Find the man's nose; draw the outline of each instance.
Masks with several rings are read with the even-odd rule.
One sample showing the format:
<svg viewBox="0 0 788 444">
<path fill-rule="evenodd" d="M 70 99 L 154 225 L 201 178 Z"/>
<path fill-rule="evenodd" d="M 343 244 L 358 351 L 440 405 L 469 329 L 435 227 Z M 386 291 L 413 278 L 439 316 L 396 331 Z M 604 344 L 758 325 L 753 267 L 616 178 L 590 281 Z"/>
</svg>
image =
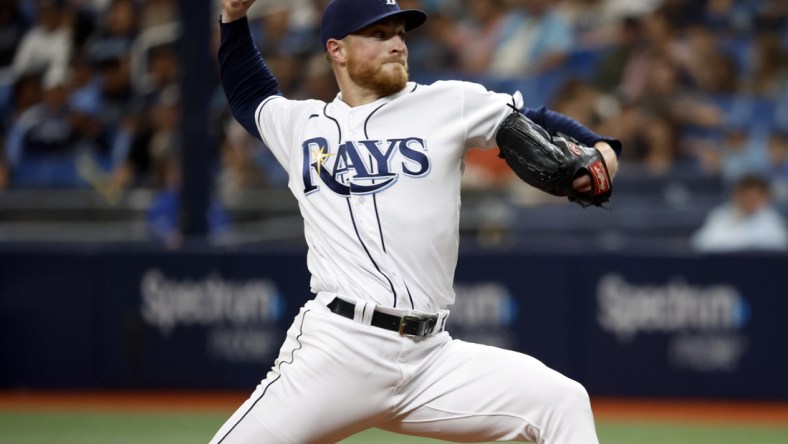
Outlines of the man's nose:
<svg viewBox="0 0 788 444">
<path fill-rule="evenodd" d="M 391 40 L 392 44 L 391 51 L 396 53 L 407 54 L 407 47 L 404 40 L 402 36 L 396 34 Z"/>
</svg>

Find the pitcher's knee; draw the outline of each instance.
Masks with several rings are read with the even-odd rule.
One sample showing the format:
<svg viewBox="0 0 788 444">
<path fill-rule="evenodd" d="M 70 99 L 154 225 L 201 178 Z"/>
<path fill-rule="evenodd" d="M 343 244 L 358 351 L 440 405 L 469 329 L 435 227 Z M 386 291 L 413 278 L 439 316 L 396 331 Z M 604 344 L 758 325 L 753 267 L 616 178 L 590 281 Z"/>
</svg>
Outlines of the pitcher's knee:
<svg viewBox="0 0 788 444">
<path fill-rule="evenodd" d="M 559 387 L 560 394 L 559 396 L 563 402 L 572 405 L 590 406 L 590 398 L 588 393 L 584 386 L 578 382 L 568 378 L 567 377 Z"/>
<path fill-rule="evenodd" d="M 573 380 L 568 378 L 556 387 L 555 402 L 555 408 L 560 417 L 573 417 L 591 415 L 591 411 L 590 398 L 588 393 L 584 386 Z"/>
<path fill-rule="evenodd" d="M 544 444 L 576 444 L 581 443 L 598 444 L 589 395 L 585 388 L 579 383 L 567 378 L 565 380 L 553 387 L 556 391 L 554 395 L 552 404 L 546 413 L 540 438 Z"/>
<path fill-rule="evenodd" d="M 510 435 L 506 438 L 550 444 L 596 443 L 594 422 L 588 392 L 580 383 L 562 376 L 544 382 L 540 391 L 539 402 L 526 409 L 526 413 L 524 417 L 528 419 L 525 423 L 520 423 L 514 439 Z"/>
</svg>

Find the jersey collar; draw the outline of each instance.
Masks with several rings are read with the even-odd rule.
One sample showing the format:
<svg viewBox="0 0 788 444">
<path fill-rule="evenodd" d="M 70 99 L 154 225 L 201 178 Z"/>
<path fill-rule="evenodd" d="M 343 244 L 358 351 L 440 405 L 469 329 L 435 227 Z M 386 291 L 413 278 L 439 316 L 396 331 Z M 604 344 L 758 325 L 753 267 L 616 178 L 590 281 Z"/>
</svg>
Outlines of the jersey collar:
<svg viewBox="0 0 788 444">
<path fill-rule="evenodd" d="M 363 105 L 355 107 L 351 107 L 342 100 L 342 92 L 338 93 L 336 97 L 331 103 L 331 107 L 343 112 L 351 112 L 355 113 L 369 109 L 374 109 L 382 105 L 395 100 L 413 91 L 416 82 L 408 82 L 405 88 L 399 92 L 379 99 L 373 102 Z"/>
</svg>

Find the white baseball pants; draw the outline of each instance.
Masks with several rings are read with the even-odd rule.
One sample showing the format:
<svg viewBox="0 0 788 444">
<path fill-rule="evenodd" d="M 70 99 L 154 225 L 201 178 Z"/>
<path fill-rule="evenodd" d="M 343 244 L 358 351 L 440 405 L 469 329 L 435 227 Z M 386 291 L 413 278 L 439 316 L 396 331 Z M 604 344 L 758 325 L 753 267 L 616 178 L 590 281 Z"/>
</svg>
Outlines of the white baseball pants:
<svg viewBox="0 0 788 444">
<path fill-rule="evenodd" d="M 551 369 L 532 357 L 512 351 L 455 340 L 446 331 L 427 338 L 414 338 L 345 318 L 330 312 L 320 297 L 305 304 L 291 326 L 273 368 L 248 399 L 218 431 L 210 444 L 333 443 L 373 426 L 394 432 L 459 442 L 522 441 L 546 444 L 598 444 L 588 394 L 580 384 Z"/>
</svg>

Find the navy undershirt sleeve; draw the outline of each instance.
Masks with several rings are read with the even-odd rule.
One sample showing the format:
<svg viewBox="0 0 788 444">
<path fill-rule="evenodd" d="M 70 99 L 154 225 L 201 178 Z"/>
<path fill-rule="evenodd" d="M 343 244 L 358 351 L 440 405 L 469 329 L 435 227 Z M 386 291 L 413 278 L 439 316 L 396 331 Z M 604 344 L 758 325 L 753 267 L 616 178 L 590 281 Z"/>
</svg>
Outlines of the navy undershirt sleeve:
<svg viewBox="0 0 788 444">
<path fill-rule="evenodd" d="M 604 141 L 608 143 L 613 149 L 619 158 L 622 148 L 621 142 L 618 139 L 601 136 L 595 133 L 577 121 L 569 117 L 554 111 L 550 110 L 543 106 L 535 109 L 526 107 L 522 111 L 525 115 L 535 123 L 543 127 L 551 134 L 558 132 L 565 134 L 575 139 L 582 144 L 588 146 L 594 146 L 597 142 Z"/>
<path fill-rule="evenodd" d="M 218 53 L 221 80 L 229 105 L 232 114 L 243 127 L 254 136 L 260 139 L 260 135 L 256 125 L 255 112 L 258 105 L 267 98 L 273 95 L 280 95 L 278 82 L 266 65 L 261 54 L 254 44 L 247 18 L 243 18 L 227 23 L 220 23 L 221 41 Z"/>
</svg>

